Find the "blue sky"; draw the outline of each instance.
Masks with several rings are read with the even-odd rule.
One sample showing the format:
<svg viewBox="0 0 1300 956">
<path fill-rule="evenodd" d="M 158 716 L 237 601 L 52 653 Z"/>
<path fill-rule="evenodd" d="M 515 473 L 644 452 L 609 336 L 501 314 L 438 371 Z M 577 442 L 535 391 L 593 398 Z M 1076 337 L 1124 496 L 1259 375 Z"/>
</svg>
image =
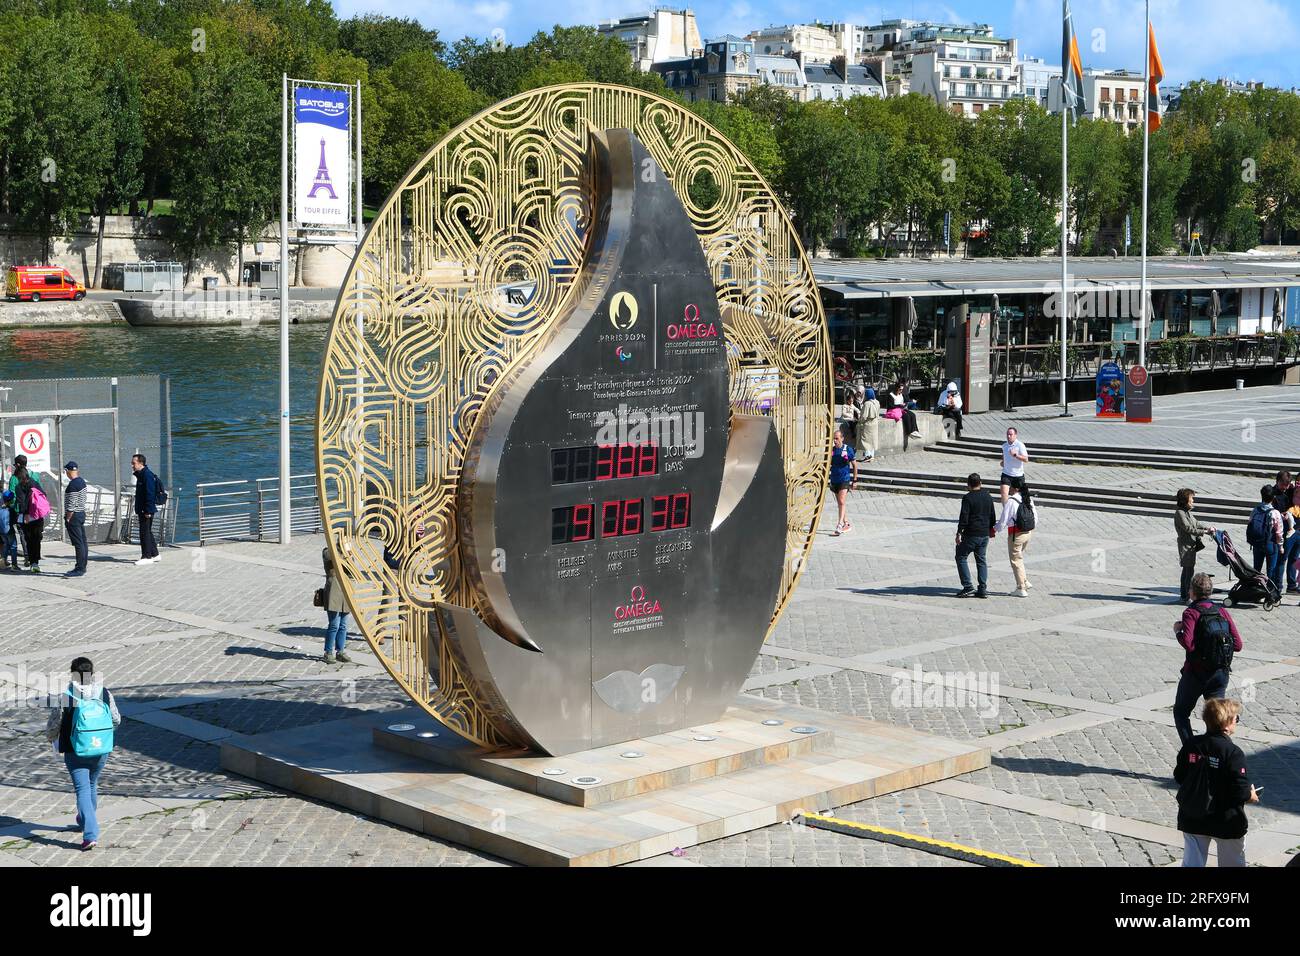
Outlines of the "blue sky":
<svg viewBox="0 0 1300 956">
<path fill-rule="evenodd" d="M 1152 18 L 1169 81 L 1226 76 L 1286 87 L 1300 87 L 1300 0 L 1151 0 Z M 999 35 L 1018 37 L 1023 53 L 1060 60 L 1060 0 L 898 0 L 887 3 L 816 0 L 697 0 L 680 5 L 693 8 L 705 38 L 730 32 L 740 34 L 760 26 L 815 20 L 872 23 L 892 17 L 990 23 Z M 511 43 L 524 43 L 538 30 L 561 24 L 589 24 L 649 10 L 651 0 L 344 0 L 334 0 L 342 17 L 363 11 L 416 18 L 450 40 L 465 35 L 485 37 L 499 26 Z M 1142 69 L 1143 0 L 1074 0 L 1072 6 L 1085 67 Z"/>
</svg>

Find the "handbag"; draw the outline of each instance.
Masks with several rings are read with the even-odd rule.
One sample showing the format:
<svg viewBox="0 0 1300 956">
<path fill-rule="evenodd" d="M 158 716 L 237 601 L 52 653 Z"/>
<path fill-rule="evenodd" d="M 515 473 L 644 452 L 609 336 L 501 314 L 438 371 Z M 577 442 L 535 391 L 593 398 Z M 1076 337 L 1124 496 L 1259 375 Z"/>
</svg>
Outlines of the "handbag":
<svg viewBox="0 0 1300 956">
<path fill-rule="evenodd" d="M 313 596 L 313 607 L 325 607 L 325 588 L 322 587 L 315 590 Z"/>
</svg>

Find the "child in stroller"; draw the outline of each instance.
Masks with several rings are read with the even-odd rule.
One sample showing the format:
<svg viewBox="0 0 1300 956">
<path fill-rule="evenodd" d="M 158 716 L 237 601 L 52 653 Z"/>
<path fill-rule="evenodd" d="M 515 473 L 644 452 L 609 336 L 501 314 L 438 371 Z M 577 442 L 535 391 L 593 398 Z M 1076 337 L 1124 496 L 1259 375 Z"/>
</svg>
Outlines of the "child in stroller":
<svg viewBox="0 0 1300 956">
<path fill-rule="evenodd" d="M 1236 580 L 1228 592 L 1225 603 L 1230 607 L 1245 603 L 1262 603 L 1264 610 L 1271 611 L 1281 603 L 1282 597 L 1277 587 L 1263 571 L 1258 572 L 1239 555 L 1226 532 L 1218 529 L 1213 535 L 1217 545 L 1216 557 L 1219 563 L 1229 568 Z"/>
</svg>

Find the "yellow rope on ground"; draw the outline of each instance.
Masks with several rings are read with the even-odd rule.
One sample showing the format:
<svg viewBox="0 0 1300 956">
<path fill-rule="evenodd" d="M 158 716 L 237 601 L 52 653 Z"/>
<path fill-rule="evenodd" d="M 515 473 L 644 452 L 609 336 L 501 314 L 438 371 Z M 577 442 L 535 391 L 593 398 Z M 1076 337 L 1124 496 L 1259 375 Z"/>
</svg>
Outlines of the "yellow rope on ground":
<svg viewBox="0 0 1300 956">
<path fill-rule="evenodd" d="M 836 818 L 820 814 L 803 812 L 796 817 L 812 827 L 914 848 L 987 866 L 1041 867 L 1041 865 L 1030 861 L 977 849 L 928 837 Z"/>
</svg>

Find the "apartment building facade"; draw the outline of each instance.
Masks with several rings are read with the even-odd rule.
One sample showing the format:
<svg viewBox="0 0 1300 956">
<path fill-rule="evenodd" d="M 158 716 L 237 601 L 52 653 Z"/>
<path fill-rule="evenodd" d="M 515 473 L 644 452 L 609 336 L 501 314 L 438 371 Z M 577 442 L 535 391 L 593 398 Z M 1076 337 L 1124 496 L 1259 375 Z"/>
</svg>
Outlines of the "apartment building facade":
<svg viewBox="0 0 1300 956">
<path fill-rule="evenodd" d="M 1085 70 L 1083 86 L 1085 116 L 1090 119 L 1115 123 L 1127 134 L 1141 130 L 1144 104 L 1143 96 L 1144 78 L 1141 73 L 1126 70 L 1116 71 Z M 1059 74 L 1050 87 L 1049 108 L 1052 113 L 1059 113 L 1062 108 L 1061 85 Z"/>
<path fill-rule="evenodd" d="M 658 8 L 645 15 L 601 22 L 597 27 L 599 34 L 615 36 L 627 47 L 635 67 L 642 72 L 649 72 L 656 63 L 686 58 L 697 54 L 704 46 L 694 13 L 690 8 L 677 10 Z"/>
<path fill-rule="evenodd" d="M 926 21 L 890 20 L 880 24 L 863 28 L 863 53 L 865 62 L 876 66 L 892 95 L 914 92 L 929 96 L 945 109 L 969 118 L 1022 94 L 1017 40 L 995 37 L 991 26 L 982 24 L 939 24 Z"/>
<path fill-rule="evenodd" d="M 666 86 L 689 101 L 709 100 L 723 103 L 757 85 L 768 85 L 782 90 L 796 100 L 807 99 L 807 82 L 802 65 L 797 58 L 754 53 L 754 41 L 729 35 L 704 43 L 702 54 L 653 64 L 651 68 L 663 76 Z"/>
</svg>

